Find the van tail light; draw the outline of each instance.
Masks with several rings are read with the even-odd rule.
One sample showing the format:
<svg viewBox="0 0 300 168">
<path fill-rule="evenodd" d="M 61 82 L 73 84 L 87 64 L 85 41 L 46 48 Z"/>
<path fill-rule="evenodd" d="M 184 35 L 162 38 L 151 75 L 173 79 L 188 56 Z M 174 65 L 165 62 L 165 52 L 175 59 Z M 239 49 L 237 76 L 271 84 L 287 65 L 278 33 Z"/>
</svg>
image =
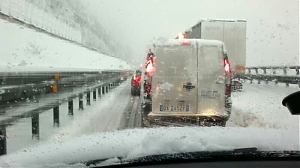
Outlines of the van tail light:
<svg viewBox="0 0 300 168">
<path fill-rule="evenodd" d="M 151 72 L 153 70 L 153 66 L 152 61 L 149 60 L 146 67 L 148 68 L 146 68 L 147 72 Z"/>
<path fill-rule="evenodd" d="M 226 79 L 228 76 L 229 78 L 228 80 L 232 81 L 230 80 L 231 74 L 231 72 L 230 63 L 227 57 L 225 59 L 224 57 L 224 62 L 223 62 Z M 225 86 L 225 94 L 230 96 L 231 92 L 231 81 L 228 85 L 228 82 Z"/>
<path fill-rule="evenodd" d="M 226 73 L 230 73 L 231 72 L 230 69 L 230 63 L 228 59 L 226 57 L 224 60 L 224 69 Z"/>
<path fill-rule="evenodd" d="M 147 77 L 148 76 L 152 76 L 153 72 L 154 73 L 156 69 L 155 61 L 155 57 L 150 56 L 147 61 L 145 65 L 145 69 Z"/>
<path fill-rule="evenodd" d="M 184 39 L 184 37 L 183 33 L 179 33 L 178 38 L 179 39 Z"/>
</svg>

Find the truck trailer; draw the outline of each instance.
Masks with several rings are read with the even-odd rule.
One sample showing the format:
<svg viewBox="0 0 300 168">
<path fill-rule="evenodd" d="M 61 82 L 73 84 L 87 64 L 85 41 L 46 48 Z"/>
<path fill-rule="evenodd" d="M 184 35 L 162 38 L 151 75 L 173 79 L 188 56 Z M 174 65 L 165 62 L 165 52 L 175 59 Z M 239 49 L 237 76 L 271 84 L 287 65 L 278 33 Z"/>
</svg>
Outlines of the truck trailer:
<svg viewBox="0 0 300 168">
<path fill-rule="evenodd" d="M 243 86 L 242 83 L 241 76 L 245 74 L 246 68 L 245 69 L 246 63 L 246 34 L 247 24 L 246 20 L 212 20 L 206 19 L 208 20 L 201 20 L 195 25 L 189 29 L 179 34 L 175 39 L 181 38 L 194 39 L 199 39 L 218 40 L 224 42 L 227 50 L 226 52 L 230 59 L 232 75 L 232 81 L 231 86 L 233 90 L 241 90 Z"/>
</svg>

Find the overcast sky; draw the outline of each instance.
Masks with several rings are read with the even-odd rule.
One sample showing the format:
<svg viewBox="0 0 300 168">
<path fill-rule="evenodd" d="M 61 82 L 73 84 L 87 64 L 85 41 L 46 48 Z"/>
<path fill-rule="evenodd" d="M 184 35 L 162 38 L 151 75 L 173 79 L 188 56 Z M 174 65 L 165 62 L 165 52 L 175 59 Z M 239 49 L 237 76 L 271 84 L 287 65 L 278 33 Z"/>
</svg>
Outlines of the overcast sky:
<svg viewBox="0 0 300 168">
<path fill-rule="evenodd" d="M 247 28 L 247 66 L 258 65 L 299 65 L 299 0 L 81 0 L 88 6 L 84 7 L 89 10 L 92 14 L 96 15 L 113 38 L 127 45 L 132 50 L 133 54 L 137 61 L 145 58 L 147 46 L 154 37 L 165 37 L 172 38 L 180 32 L 185 30 L 196 24 L 198 20 L 206 18 L 215 19 L 246 19 L 248 23 Z"/>
</svg>

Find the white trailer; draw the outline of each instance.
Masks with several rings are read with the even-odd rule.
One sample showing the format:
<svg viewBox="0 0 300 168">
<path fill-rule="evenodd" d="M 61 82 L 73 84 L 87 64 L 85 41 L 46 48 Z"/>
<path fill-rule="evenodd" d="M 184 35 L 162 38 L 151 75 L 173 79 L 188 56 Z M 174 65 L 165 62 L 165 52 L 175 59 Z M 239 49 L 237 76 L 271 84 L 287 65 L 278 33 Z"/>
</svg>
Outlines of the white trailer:
<svg viewBox="0 0 300 168">
<path fill-rule="evenodd" d="M 247 24 L 246 20 L 200 20 L 197 24 L 188 30 L 182 33 L 182 37 L 190 39 L 202 39 L 219 40 L 224 42 L 227 50 L 227 54 L 231 62 L 232 79 L 232 87 L 234 90 L 238 89 L 242 89 L 242 83 L 240 77 L 245 74 L 246 58 L 246 32 Z M 175 38 L 180 38 L 179 36 Z"/>
</svg>

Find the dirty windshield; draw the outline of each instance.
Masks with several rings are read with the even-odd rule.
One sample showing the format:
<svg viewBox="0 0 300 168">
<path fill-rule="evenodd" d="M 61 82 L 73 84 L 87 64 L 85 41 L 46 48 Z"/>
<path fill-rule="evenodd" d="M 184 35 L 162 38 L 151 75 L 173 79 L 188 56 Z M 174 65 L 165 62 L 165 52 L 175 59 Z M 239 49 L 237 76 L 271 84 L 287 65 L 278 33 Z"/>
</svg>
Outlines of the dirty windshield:
<svg viewBox="0 0 300 168">
<path fill-rule="evenodd" d="M 287 96 L 298 91 L 300 87 L 299 32 L 299 0 L 196 0 L 0 0 L 0 166 L 25 167 L 49 165 L 80 164 L 88 166 L 89 161 L 98 160 L 100 165 L 105 161 L 110 161 L 108 165 L 129 159 L 166 154 L 197 152 L 230 151 L 249 148 L 259 151 L 299 151 L 299 116 L 293 115 L 282 101 Z"/>
</svg>

